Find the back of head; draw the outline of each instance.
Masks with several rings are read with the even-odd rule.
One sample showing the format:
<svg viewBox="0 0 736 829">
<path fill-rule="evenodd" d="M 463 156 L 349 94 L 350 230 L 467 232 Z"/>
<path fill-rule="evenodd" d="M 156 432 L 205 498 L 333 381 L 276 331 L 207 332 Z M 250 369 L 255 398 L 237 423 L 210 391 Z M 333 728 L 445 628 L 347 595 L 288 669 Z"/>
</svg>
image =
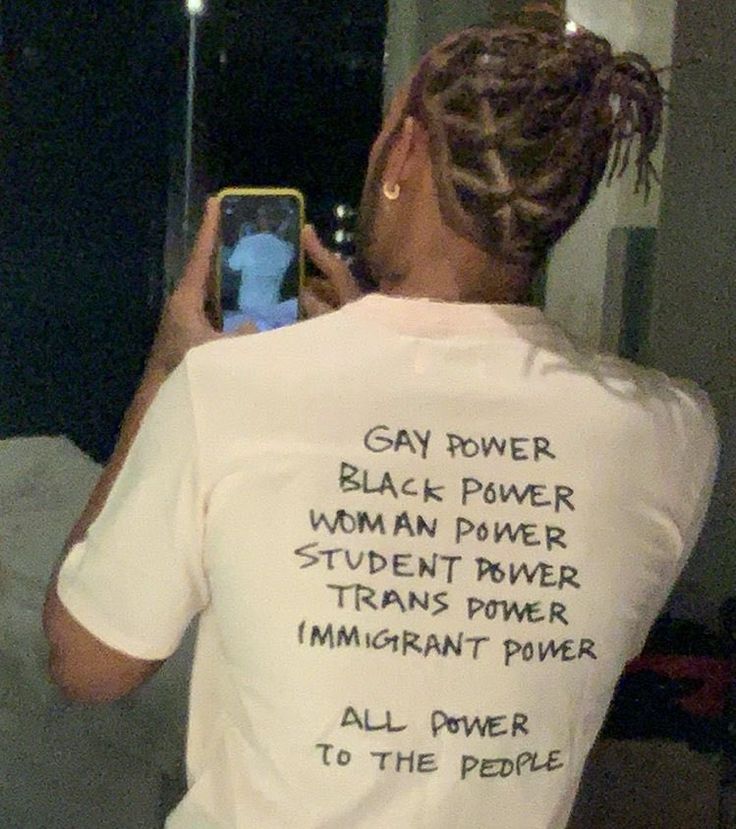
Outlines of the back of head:
<svg viewBox="0 0 736 829">
<path fill-rule="evenodd" d="M 273 234 L 277 232 L 283 218 L 281 209 L 277 205 L 267 202 L 258 206 L 256 215 L 257 219 L 257 225 L 259 232 L 263 233 L 265 232 Z"/>
<path fill-rule="evenodd" d="M 432 167 L 444 223 L 480 248 L 524 268 L 538 269 L 551 248 L 581 215 L 604 176 L 613 150 L 612 175 L 623 172 L 629 164 L 634 141 L 639 138 L 637 189 L 644 184 L 648 194 L 653 167 L 650 158 L 661 133 L 664 94 L 654 70 L 644 57 L 629 53 L 615 57 L 609 42 L 584 29 L 570 26 L 547 6 L 535 7 L 539 14 L 522 16 L 519 23 L 495 29 L 476 26 L 451 36 L 427 54 L 411 84 L 404 117 L 414 116 L 429 132 Z"/>
</svg>

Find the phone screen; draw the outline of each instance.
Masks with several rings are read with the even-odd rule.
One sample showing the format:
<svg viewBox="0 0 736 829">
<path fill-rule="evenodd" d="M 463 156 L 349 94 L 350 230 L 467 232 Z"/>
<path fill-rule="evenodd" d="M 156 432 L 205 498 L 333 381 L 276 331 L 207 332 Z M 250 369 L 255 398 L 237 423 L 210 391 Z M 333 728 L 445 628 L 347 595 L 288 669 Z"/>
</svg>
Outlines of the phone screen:
<svg viewBox="0 0 736 829">
<path fill-rule="evenodd" d="M 299 294 L 303 276 L 303 259 L 300 240 L 304 217 L 304 198 L 296 190 L 281 190 L 227 189 L 220 194 L 220 242 L 217 271 L 217 283 L 219 298 L 219 323 L 224 332 L 233 332 L 249 321 L 261 331 L 276 329 L 296 322 L 299 317 Z"/>
</svg>

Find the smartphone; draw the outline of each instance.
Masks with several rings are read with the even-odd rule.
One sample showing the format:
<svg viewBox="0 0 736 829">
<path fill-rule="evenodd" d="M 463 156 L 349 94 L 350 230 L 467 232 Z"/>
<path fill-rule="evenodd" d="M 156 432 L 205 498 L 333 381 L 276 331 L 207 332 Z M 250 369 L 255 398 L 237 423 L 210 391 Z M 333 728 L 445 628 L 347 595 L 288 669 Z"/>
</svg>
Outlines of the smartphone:
<svg viewBox="0 0 736 829">
<path fill-rule="evenodd" d="M 301 233 L 305 219 L 304 197 L 298 190 L 285 188 L 231 188 L 219 192 L 220 217 L 220 234 L 215 278 L 208 307 L 208 315 L 217 329 L 231 333 L 249 321 L 261 331 L 272 330 L 294 323 L 302 317 L 299 299 L 304 280 L 304 256 L 301 244 Z"/>
</svg>

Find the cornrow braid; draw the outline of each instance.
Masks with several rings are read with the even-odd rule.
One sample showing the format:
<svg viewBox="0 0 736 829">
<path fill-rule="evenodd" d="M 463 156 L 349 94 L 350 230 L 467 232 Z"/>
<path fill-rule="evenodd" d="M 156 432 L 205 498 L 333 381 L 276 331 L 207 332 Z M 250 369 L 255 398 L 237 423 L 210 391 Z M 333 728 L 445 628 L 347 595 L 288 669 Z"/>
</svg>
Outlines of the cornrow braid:
<svg viewBox="0 0 736 829">
<path fill-rule="evenodd" d="M 480 247 L 525 267 L 539 268 L 551 248 L 578 218 L 604 177 L 613 150 L 609 181 L 628 169 L 635 140 L 639 139 L 637 191 L 643 186 L 648 196 L 656 172 L 650 160 L 661 134 L 664 94 L 654 70 L 643 56 L 636 54 L 613 55 L 609 42 L 582 28 L 572 35 L 561 27 L 512 26 L 496 29 L 473 27 L 453 36 L 427 54 L 411 86 L 405 115 L 412 115 L 428 129 L 436 186 L 445 223 Z"/>
</svg>

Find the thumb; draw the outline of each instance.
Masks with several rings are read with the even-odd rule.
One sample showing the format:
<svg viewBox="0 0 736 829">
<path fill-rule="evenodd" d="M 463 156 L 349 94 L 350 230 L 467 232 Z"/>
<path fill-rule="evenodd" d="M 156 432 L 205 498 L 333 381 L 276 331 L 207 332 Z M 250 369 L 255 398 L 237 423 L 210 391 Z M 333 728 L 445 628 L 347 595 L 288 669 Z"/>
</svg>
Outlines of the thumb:
<svg viewBox="0 0 736 829">
<path fill-rule="evenodd" d="M 190 257 L 179 285 L 180 291 L 199 301 L 203 301 L 206 295 L 211 265 L 217 245 L 217 240 L 219 220 L 219 198 L 211 197 L 206 202 L 204 214 Z"/>
<path fill-rule="evenodd" d="M 340 304 L 344 304 L 358 298 L 361 294 L 359 287 L 351 273 L 349 267 L 346 262 L 325 247 L 320 240 L 313 226 L 307 224 L 302 233 L 302 243 L 305 251 L 311 261 L 329 282 L 338 295 Z"/>
</svg>

